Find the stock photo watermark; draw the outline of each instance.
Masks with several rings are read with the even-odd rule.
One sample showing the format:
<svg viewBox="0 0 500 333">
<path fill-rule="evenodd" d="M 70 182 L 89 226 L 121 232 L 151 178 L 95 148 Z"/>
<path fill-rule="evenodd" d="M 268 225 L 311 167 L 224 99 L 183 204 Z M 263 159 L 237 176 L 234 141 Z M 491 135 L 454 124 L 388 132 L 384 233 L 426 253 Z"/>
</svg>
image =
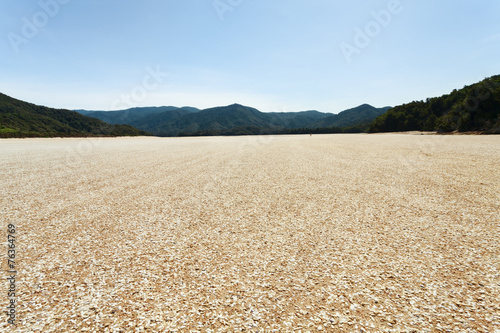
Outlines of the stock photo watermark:
<svg viewBox="0 0 500 333">
<path fill-rule="evenodd" d="M 16 326 L 16 308 L 17 306 L 16 289 L 17 265 L 16 260 L 16 241 L 17 243 L 16 226 L 12 223 L 7 226 L 7 241 L 8 245 L 7 254 L 7 280 L 9 285 L 7 294 L 8 298 L 7 312 L 8 322 L 10 324 Z"/>
<path fill-rule="evenodd" d="M 11 32 L 7 35 L 12 48 L 17 54 L 20 50 L 21 45 L 28 44 L 31 39 L 35 38 L 44 27 L 49 23 L 51 19 L 58 15 L 61 9 L 61 6 L 68 4 L 71 0 L 41 0 L 37 3 L 41 9 L 34 13 L 31 18 L 25 16 L 21 18 L 22 26 L 19 33 Z"/>
<path fill-rule="evenodd" d="M 244 0 L 214 0 L 212 4 L 221 21 L 223 21 L 227 12 L 231 12 L 235 10 L 236 8 L 242 4 Z"/>
<path fill-rule="evenodd" d="M 391 0 L 388 4 L 386 8 L 378 11 L 372 11 L 370 16 L 374 19 L 366 23 L 363 28 L 357 27 L 355 29 L 355 35 L 351 43 L 345 42 L 345 41 L 340 44 L 340 48 L 347 62 L 351 64 L 353 55 L 358 55 L 366 48 L 370 45 L 372 41 L 380 35 L 384 28 L 387 28 L 391 23 L 394 17 L 402 13 L 404 8 L 400 0 Z"/>
<path fill-rule="evenodd" d="M 158 65 L 156 68 L 146 67 L 146 74 L 143 79 L 141 84 L 138 85 L 131 89 L 131 91 L 127 94 L 123 94 L 116 100 L 112 104 L 112 109 L 126 109 L 134 107 L 138 107 L 140 103 L 144 101 L 147 97 L 148 93 L 158 88 L 166 79 L 170 74 L 162 71 Z"/>
</svg>

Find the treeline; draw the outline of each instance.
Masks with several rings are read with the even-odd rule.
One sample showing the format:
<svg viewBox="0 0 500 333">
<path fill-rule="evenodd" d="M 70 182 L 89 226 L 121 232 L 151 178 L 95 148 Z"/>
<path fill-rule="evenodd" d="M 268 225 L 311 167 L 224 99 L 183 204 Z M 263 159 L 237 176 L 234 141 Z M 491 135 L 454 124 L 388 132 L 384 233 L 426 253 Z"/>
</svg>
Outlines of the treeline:
<svg viewBox="0 0 500 333">
<path fill-rule="evenodd" d="M 416 101 L 395 107 L 384 114 L 375 119 L 369 127 L 368 132 L 372 133 L 379 132 L 425 131 L 452 132 L 456 131 L 463 132 L 470 132 L 475 131 L 494 134 L 500 134 L 500 74 L 459 90 L 455 90 L 450 94 L 434 98 L 430 98 L 425 101 Z"/>
<path fill-rule="evenodd" d="M 137 129 L 129 125 L 114 125 L 108 124 L 100 120 L 82 115 L 76 112 L 60 109 L 55 109 L 37 105 L 17 100 L 6 95 L 0 94 L 0 138 L 27 137 L 70 137 L 93 136 L 127 136 L 148 135 L 148 133 Z"/>
<path fill-rule="evenodd" d="M 291 129 L 275 128 L 263 128 L 255 126 L 248 126 L 238 127 L 227 130 L 217 131 L 213 130 L 201 131 L 193 133 L 184 132 L 179 134 L 178 137 L 193 136 L 232 136 L 255 135 L 276 135 L 299 134 L 329 134 L 352 133 L 362 133 L 368 130 L 370 123 L 364 123 L 355 126 L 345 127 L 308 128 Z"/>
<path fill-rule="evenodd" d="M 151 135 L 145 132 L 139 130 L 127 125 L 111 125 L 102 127 L 100 130 L 92 132 L 74 132 L 76 131 L 63 132 L 51 131 L 47 132 L 37 131 L 22 131 L 16 130 L 2 126 L 0 126 L 0 138 L 33 138 L 37 137 L 41 138 L 62 137 L 107 137 L 128 136 Z"/>
</svg>

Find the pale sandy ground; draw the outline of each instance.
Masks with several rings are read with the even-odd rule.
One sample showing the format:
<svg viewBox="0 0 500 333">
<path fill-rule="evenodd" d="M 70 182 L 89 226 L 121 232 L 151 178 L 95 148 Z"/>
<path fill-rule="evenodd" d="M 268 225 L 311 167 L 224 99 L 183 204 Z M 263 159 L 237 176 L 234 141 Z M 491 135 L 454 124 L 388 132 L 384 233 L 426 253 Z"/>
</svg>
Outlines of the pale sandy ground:
<svg viewBox="0 0 500 333">
<path fill-rule="evenodd" d="M 387 135 L 328 135 L 265 137 L 199 138 L 28 139 L 0 141 L 0 203 L 3 244 L 7 244 L 7 223 L 15 223 L 18 231 L 17 332 L 231 332 L 236 331 L 273 332 L 500 332 L 500 136 Z M 6 260 L 8 248 L 3 245 L 0 302 L 3 312 L 7 304 Z M 9 331 L 6 316 L 2 316 L 0 331 Z"/>
</svg>

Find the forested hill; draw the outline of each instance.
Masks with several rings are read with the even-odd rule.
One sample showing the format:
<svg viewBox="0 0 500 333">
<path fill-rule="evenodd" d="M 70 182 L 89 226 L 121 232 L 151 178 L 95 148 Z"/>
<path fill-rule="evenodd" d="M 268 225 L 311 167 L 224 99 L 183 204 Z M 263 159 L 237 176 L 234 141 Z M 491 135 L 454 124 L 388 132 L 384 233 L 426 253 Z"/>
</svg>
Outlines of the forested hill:
<svg viewBox="0 0 500 333">
<path fill-rule="evenodd" d="M 111 125 L 95 118 L 85 116 L 73 111 L 51 108 L 37 105 L 18 100 L 1 93 L 0 94 L 0 137 L 41 137 L 64 136 L 128 136 L 147 135 L 148 133 L 137 129 L 129 125 Z"/>
<path fill-rule="evenodd" d="M 270 134 L 319 133 L 363 132 L 376 117 L 387 111 L 388 107 L 378 109 L 366 104 L 337 114 L 324 113 L 313 110 L 298 112 L 276 112 L 272 113 L 262 112 L 254 108 L 237 104 L 217 107 L 201 110 L 190 107 L 183 107 L 137 108 L 125 110 L 104 112 L 76 110 L 85 115 L 95 117 L 107 122 L 128 124 L 135 127 L 160 136 L 195 135 L 237 135 Z"/>
<path fill-rule="evenodd" d="M 352 126 L 356 124 L 364 123 L 372 121 L 389 110 L 391 107 L 376 108 L 368 104 L 364 104 L 357 107 L 343 111 L 338 114 L 334 114 L 311 125 L 309 127 L 317 128 L 334 127 L 345 127 Z"/>
<path fill-rule="evenodd" d="M 500 74 L 486 79 L 478 83 L 467 86 L 459 90 L 455 90 L 450 94 L 434 98 L 430 98 L 425 101 L 416 101 L 395 107 L 374 120 L 369 128 L 369 132 L 382 132 L 419 131 L 458 132 L 476 131 L 493 134 L 500 134 Z"/>
</svg>

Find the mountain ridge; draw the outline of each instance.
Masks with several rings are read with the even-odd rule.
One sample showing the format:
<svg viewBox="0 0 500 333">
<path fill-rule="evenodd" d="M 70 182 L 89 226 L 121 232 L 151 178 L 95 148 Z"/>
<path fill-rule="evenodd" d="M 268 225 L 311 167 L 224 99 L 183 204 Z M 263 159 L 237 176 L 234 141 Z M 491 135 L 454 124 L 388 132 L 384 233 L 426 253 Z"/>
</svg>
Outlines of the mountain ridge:
<svg viewBox="0 0 500 333">
<path fill-rule="evenodd" d="M 99 119 L 104 120 L 111 116 L 126 121 L 125 123 L 145 131 L 161 136 L 195 135 L 206 134 L 214 135 L 228 133 L 254 134 L 259 133 L 281 133 L 291 130 L 301 130 L 324 128 L 341 128 L 363 124 L 366 128 L 369 122 L 384 112 L 388 108 L 375 108 L 367 104 L 338 113 L 340 114 L 325 113 L 314 110 L 295 112 L 262 112 L 255 108 L 236 103 L 226 106 L 219 106 L 201 110 L 187 107 L 179 108 L 175 107 L 161 112 L 147 114 L 143 117 L 132 120 L 129 116 L 125 116 L 120 113 L 131 113 L 130 109 L 119 111 L 107 111 L 115 113 L 111 114 L 99 111 L 78 110 L 90 116 L 95 116 Z M 320 121 L 331 117 L 329 124 Z M 117 119 L 111 120 L 117 124 Z M 139 111 L 140 107 L 133 110 Z"/>
<path fill-rule="evenodd" d="M 129 125 L 112 125 L 92 117 L 88 117 L 77 112 L 64 109 L 58 109 L 37 105 L 19 100 L 4 94 L 0 92 L 0 137 L 41 137 L 64 136 L 127 136 L 148 135 L 148 133 L 137 129 Z"/>
</svg>

